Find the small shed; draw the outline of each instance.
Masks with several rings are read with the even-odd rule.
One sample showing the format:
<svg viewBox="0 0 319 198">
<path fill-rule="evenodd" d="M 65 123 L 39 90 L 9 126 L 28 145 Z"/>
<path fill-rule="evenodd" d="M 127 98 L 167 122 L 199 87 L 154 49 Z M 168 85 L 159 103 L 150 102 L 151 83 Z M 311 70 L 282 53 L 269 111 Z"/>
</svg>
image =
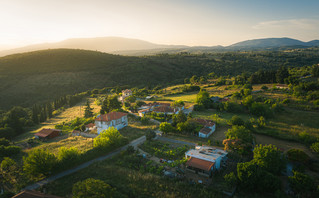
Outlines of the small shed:
<svg viewBox="0 0 319 198">
<path fill-rule="evenodd" d="M 45 128 L 41 130 L 37 133 L 33 135 L 35 135 L 35 139 L 36 138 L 44 140 L 47 139 L 51 139 L 55 137 L 59 136 L 62 131 L 57 129 L 45 129 Z"/>
</svg>

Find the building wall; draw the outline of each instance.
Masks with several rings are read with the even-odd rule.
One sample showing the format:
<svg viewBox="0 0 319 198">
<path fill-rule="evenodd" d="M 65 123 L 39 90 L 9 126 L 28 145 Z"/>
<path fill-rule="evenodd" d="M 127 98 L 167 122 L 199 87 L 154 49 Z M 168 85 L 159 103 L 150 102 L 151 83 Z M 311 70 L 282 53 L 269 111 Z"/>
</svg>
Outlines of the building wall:
<svg viewBox="0 0 319 198">
<path fill-rule="evenodd" d="M 102 131 L 107 129 L 111 127 L 114 127 L 119 130 L 120 129 L 121 129 L 128 125 L 128 121 L 127 116 L 123 116 L 123 117 L 117 120 L 113 120 L 109 122 L 101 121 L 103 122 L 99 121 L 95 121 L 95 124 L 97 128 L 97 133 L 100 134 L 101 132 Z"/>
</svg>

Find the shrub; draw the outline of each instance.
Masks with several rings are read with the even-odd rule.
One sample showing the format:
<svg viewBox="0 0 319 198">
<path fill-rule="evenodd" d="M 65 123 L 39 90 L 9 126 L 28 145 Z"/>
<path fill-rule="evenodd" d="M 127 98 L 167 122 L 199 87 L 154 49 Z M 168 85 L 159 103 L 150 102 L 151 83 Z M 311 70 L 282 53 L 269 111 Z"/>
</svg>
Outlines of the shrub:
<svg viewBox="0 0 319 198">
<path fill-rule="evenodd" d="M 264 85 L 260 88 L 263 90 L 268 90 L 268 87 Z"/>
<path fill-rule="evenodd" d="M 303 163 L 307 163 L 310 159 L 310 157 L 303 151 L 299 149 L 291 149 L 287 151 L 287 156 L 290 161 L 298 162 Z"/>
<path fill-rule="evenodd" d="M 272 145 L 257 145 L 254 150 L 253 152 L 254 154 L 254 159 L 259 166 L 262 167 L 269 172 L 273 173 L 274 174 L 279 174 L 283 169 L 285 166 L 285 164 L 282 158 L 281 152 L 280 151 L 276 146 Z"/>
<path fill-rule="evenodd" d="M 233 127 L 226 132 L 226 138 L 229 139 L 239 139 L 243 141 L 243 142 L 252 143 L 253 139 L 253 137 L 251 131 L 250 131 L 243 126 L 238 126 L 234 125 Z"/>
<path fill-rule="evenodd" d="M 146 130 L 146 138 L 147 140 L 151 140 L 156 137 L 156 133 L 152 130 L 148 130 L 147 132 Z"/>
<path fill-rule="evenodd" d="M 23 158 L 23 168 L 24 172 L 32 178 L 34 179 L 40 177 L 49 175 L 55 166 L 57 162 L 55 155 L 51 153 L 47 150 L 37 149 L 33 149 L 35 150 L 30 151 L 28 155 L 28 156 Z"/>
<path fill-rule="evenodd" d="M 310 148 L 315 152 L 318 154 L 319 154 L 319 142 L 315 142 L 317 143 L 313 143 Z"/>
<path fill-rule="evenodd" d="M 162 122 L 159 127 L 160 131 L 163 131 L 161 132 L 166 133 L 173 132 L 174 130 L 173 126 L 169 123 L 166 122 Z"/>
<path fill-rule="evenodd" d="M 294 175 L 289 177 L 289 182 L 291 186 L 293 191 L 298 195 L 301 195 L 301 197 L 313 197 L 310 195 L 308 195 L 313 193 L 315 189 L 315 187 L 313 179 L 309 176 L 305 174 L 295 171 L 294 170 Z"/>
<path fill-rule="evenodd" d="M 127 138 L 123 137 L 116 128 L 112 127 L 111 127 L 106 130 L 103 130 L 100 134 L 100 135 L 95 138 L 93 144 L 95 148 L 106 150 L 123 145 L 127 143 L 128 142 Z"/>
<path fill-rule="evenodd" d="M 79 159 L 80 155 L 80 153 L 77 148 L 73 147 L 68 148 L 64 147 L 59 148 L 59 149 L 57 157 L 60 162 L 60 163 L 65 164 L 69 164 L 67 165 L 74 163 Z"/>
<path fill-rule="evenodd" d="M 94 198 L 112 198 L 115 190 L 108 184 L 101 180 L 93 179 L 94 178 L 90 178 L 83 181 L 78 182 L 74 184 L 72 189 L 73 197 L 74 198 L 89 198 L 87 197 Z"/>
<path fill-rule="evenodd" d="M 245 123 L 239 116 L 235 115 L 234 115 L 230 121 L 230 124 L 233 125 L 243 126 Z"/>
</svg>

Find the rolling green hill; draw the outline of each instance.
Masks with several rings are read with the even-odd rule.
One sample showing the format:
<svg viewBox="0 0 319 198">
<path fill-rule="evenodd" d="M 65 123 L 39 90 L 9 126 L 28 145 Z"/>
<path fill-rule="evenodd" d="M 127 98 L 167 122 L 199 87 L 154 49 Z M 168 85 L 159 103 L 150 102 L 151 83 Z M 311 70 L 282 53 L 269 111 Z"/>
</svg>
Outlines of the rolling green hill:
<svg viewBox="0 0 319 198">
<path fill-rule="evenodd" d="M 139 57 L 134 57 L 113 55 L 95 51 L 64 49 L 45 50 L 12 55 L 0 58 L 0 109 L 8 109 L 16 105 L 28 107 L 36 103 L 41 102 L 52 101 L 60 96 L 68 94 L 72 94 L 92 89 L 113 86 L 126 85 L 131 86 L 164 85 L 183 82 L 184 78 L 194 75 L 206 75 L 211 72 L 215 72 L 218 75 L 237 75 L 243 72 L 254 72 L 260 69 L 275 69 L 281 66 L 297 66 L 310 65 L 319 63 L 319 48 L 298 51 L 284 52 L 233 52 L 209 54 L 190 54 L 186 53 L 174 54 L 165 54 L 153 56 Z"/>
</svg>

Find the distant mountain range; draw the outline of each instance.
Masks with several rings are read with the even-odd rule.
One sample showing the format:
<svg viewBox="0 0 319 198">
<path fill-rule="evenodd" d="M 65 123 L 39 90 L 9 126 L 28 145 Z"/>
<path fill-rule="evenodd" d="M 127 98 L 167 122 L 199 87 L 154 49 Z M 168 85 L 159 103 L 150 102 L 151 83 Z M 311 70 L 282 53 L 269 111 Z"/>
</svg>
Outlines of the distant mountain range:
<svg viewBox="0 0 319 198">
<path fill-rule="evenodd" d="M 192 47 L 184 45 L 166 45 L 156 44 L 142 40 L 116 37 L 100 37 L 96 38 L 80 38 L 68 39 L 60 42 L 52 43 L 47 43 L 27 46 L 8 50 L 0 51 L 0 56 L 4 56 L 12 54 L 48 49 L 57 49 L 61 48 L 90 50 L 123 55 L 149 55 L 161 53 L 168 53 L 189 52 L 193 53 L 229 51 L 238 50 L 271 50 L 275 49 L 298 48 L 302 48 L 315 46 L 319 46 L 319 40 L 315 40 L 307 42 L 289 38 L 269 38 L 248 40 L 236 43 L 226 47 L 220 46 L 198 46 Z"/>
</svg>

